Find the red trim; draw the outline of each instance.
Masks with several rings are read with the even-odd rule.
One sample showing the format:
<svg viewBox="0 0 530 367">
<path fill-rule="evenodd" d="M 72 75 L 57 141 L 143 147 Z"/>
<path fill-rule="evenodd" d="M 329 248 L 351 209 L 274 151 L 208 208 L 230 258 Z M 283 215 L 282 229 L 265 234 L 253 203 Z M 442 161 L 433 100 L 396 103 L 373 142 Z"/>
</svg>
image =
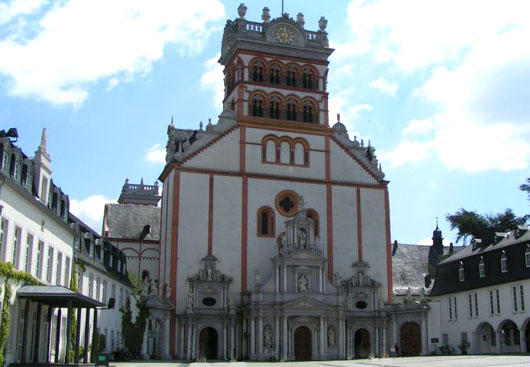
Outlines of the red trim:
<svg viewBox="0 0 530 367">
<path fill-rule="evenodd" d="M 171 243 L 172 247 L 171 252 L 171 270 L 170 285 L 174 305 L 177 306 L 177 286 L 178 256 L 178 242 L 179 208 L 180 182 L 180 172 L 176 171 L 174 174 L 173 191 L 173 203 L 172 230 Z M 175 350 L 176 342 L 175 338 L 176 324 L 176 319 L 175 315 L 172 315 L 170 325 L 170 352 L 172 356 L 176 355 Z"/>
<path fill-rule="evenodd" d="M 215 138 L 211 141 L 194 152 L 190 155 L 185 157 L 182 162 L 183 163 L 187 162 L 213 145 L 228 135 L 237 128 L 237 125 L 234 125 L 226 131 L 220 135 Z"/>
<path fill-rule="evenodd" d="M 387 276 L 388 298 L 388 304 L 392 304 L 392 291 L 393 287 L 392 272 L 392 263 L 391 248 L 390 244 L 391 240 L 390 225 L 390 216 L 389 201 L 389 197 L 388 188 L 386 188 L 384 193 L 385 209 L 385 214 L 386 240 L 385 247 L 386 245 L 387 265 Z"/>
<path fill-rule="evenodd" d="M 332 185 L 330 182 L 330 141 L 329 136 L 325 136 L 325 175 L 327 184 L 326 185 L 327 219 L 327 247 L 328 269 L 328 278 L 333 284 L 333 263 L 334 265 L 333 256 L 333 224 L 332 201 Z"/>
<path fill-rule="evenodd" d="M 247 50 L 239 50 L 234 53 L 234 55 L 223 65 L 227 65 L 231 64 L 236 57 L 241 57 L 242 53 L 243 54 L 265 58 L 269 58 L 272 59 L 266 62 L 269 63 L 272 61 L 277 61 L 281 62 L 286 61 L 295 61 L 308 63 L 313 65 L 317 64 L 318 65 L 325 65 L 325 66 L 329 65 L 329 61 L 322 61 L 313 59 L 309 59 L 298 57 L 290 57 L 282 55 L 283 56 L 261 52 L 255 52 Z"/>
<path fill-rule="evenodd" d="M 160 236 L 160 239 L 162 239 L 162 230 L 163 226 L 162 225 L 164 221 L 166 218 L 164 213 L 164 209 L 168 206 L 166 205 L 165 204 L 165 200 L 161 200 L 161 213 L 160 228 L 159 232 Z M 162 264 L 159 263 L 158 270 L 158 284 L 165 284 L 165 278 L 162 282 Z M 165 229 L 166 231 L 164 240 L 168 239 L 167 238 L 167 228 L 168 226 L 166 224 Z M 164 246 L 164 259 L 166 259 L 166 250 L 167 246 Z M 165 277 L 165 260 L 164 262 L 164 279 Z M 161 194 L 164 195 L 164 192 Z M 159 255 L 160 257 L 160 252 Z"/>
<path fill-rule="evenodd" d="M 266 87 L 269 88 L 274 88 L 278 90 L 294 91 L 299 92 L 307 93 L 311 93 L 324 96 L 328 93 L 326 92 L 315 89 L 288 86 L 280 84 L 273 84 L 266 82 L 255 82 L 250 80 L 244 81 L 246 80 L 242 80 L 237 83 L 241 83 L 249 85 Z M 287 98 L 289 95 L 283 97 Z"/>
<path fill-rule="evenodd" d="M 331 139 L 347 154 L 352 158 L 372 177 L 378 182 L 380 182 L 382 178 L 377 177 L 371 170 L 371 169 L 366 166 L 365 163 L 360 160 L 349 150 L 342 145 L 337 139 L 332 136 L 331 135 Z"/>
<path fill-rule="evenodd" d="M 363 261 L 362 250 L 362 221 L 361 200 L 361 192 L 360 188 L 357 188 L 356 192 L 357 208 L 357 223 L 358 255 L 358 261 Z"/>
<path fill-rule="evenodd" d="M 208 221 L 208 255 L 212 255 L 213 253 L 213 222 L 214 200 L 214 175 L 210 173 L 209 180 L 209 198 Z"/>
<path fill-rule="evenodd" d="M 328 94 L 327 92 L 324 101 L 324 122 L 325 126 L 329 127 L 330 126 L 329 122 L 329 118 L 328 101 Z"/>
<path fill-rule="evenodd" d="M 160 240 L 148 240 L 132 239 L 122 238 L 108 237 L 104 240 L 111 242 L 118 242 L 129 243 L 148 244 L 160 244 Z"/>
<path fill-rule="evenodd" d="M 244 175 L 246 168 L 246 127 L 241 125 L 240 130 L 240 173 Z"/>
<path fill-rule="evenodd" d="M 247 253 L 248 231 L 247 227 L 248 225 L 248 178 L 245 174 L 246 166 L 246 127 L 242 126 L 240 128 L 240 172 L 242 175 L 242 215 L 241 238 L 241 295 L 245 294 L 247 290 Z"/>
</svg>

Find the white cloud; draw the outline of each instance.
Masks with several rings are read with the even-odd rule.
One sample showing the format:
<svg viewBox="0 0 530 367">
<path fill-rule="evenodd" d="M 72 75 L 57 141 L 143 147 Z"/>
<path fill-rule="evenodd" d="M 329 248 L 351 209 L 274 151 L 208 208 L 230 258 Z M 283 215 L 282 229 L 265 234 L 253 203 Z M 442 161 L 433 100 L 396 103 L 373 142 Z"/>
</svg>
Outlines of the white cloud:
<svg viewBox="0 0 530 367">
<path fill-rule="evenodd" d="M 179 2 L 171 0 L 160 0 L 155 3 L 138 0 L 94 1 L 70 0 L 53 6 L 37 20 L 32 17 L 24 20 L 30 25 L 31 33 L 17 28 L 0 41 L 0 73 L 10 77 L 9 92 L 13 96 L 32 97 L 60 105 L 64 104 L 78 106 L 87 98 L 89 86 L 107 78 L 126 79 L 149 72 L 154 62 L 162 58 L 165 46 L 169 44 L 177 44 L 182 54 L 201 52 L 213 28 L 212 23 L 224 18 L 224 7 L 219 0 L 207 0 L 191 2 Z"/>
<path fill-rule="evenodd" d="M 204 89 L 211 90 L 214 94 L 214 105 L 216 110 L 220 112 L 222 109 L 222 102 L 224 98 L 224 81 L 223 66 L 217 62 L 220 57 L 220 52 L 213 57 L 213 58 L 206 61 L 204 65 L 207 71 L 201 76 L 201 85 Z"/>
<path fill-rule="evenodd" d="M 409 163 L 419 162 L 430 157 L 433 149 L 432 142 L 414 142 L 405 140 L 400 142 L 396 148 L 392 152 L 385 153 L 381 156 L 381 160 L 386 163 L 388 163 L 393 167 L 399 166 L 404 164 Z"/>
<path fill-rule="evenodd" d="M 150 162 L 157 163 L 161 163 L 165 164 L 166 162 L 165 158 L 166 156 L 166 149 L 160 147 L 162 145 L 157 143 L 150 147 L 145 157 L 145 160 Z"/>
<path fill-rule="evenodd" d="M 403 136 L 414 135 L 424 135 L 428 133 L 432 130 L 434 126 L 433 122 L 431 118 L 425 118 L 427 119 L 415 120 L 411 120 L 407 126 L 402 133 Z"/>
<path fill-rule="evenodd" d="M 45 2 L 44 0 L 13 0 L 6 2 L 0 3 L 0 25 L 7 23 L 18 16 L 23 15 L 29 14 L 33 13 L 39 9 Z"/>
<path fill-rule="evenodd" d="M 101 234 L 103 216 L 104 212 L 104 207 L 105 203 L 115 203 L 115 202 L 101 195 L 93 195 L 81 200 L 72 199 L 70 202 L 70 211 L 97 232 Z"/>
<path fill-rule="evenodd" d="M 431 237 L 427 237 L 427 238 L 422 239 L 417 242 L 418 245 L 427 246 L 431 246 L 433 243 L 433 241 Z M 450 245 L 450 241 L 449 241 L 445 239 L 442 242 L 444 246 L 448 246 Z"/>
<path fill-rule="evenodd" d="M 398 84 L 394 82 L 389 82 L 384 79 L 386 78 L 381 77 L 369 83 L 370 86 L 375 89 L 392 96 L 395 96 L 396 92 L 398 88 Z"/>
</svg>

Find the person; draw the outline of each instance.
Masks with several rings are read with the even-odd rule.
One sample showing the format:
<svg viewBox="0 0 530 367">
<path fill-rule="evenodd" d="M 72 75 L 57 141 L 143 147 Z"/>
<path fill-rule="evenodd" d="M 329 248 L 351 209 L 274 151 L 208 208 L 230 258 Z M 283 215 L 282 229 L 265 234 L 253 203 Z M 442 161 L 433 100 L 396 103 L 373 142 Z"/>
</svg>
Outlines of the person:
<svg viewBox="0 0 530 367">
<path fill-rule="evenodd" d="M 303 274 L 302 273 L 298 279 L 298 291 L 301 293 L 306 293 L 308 290 L 308 281 L 305 275 Z"/>
<path fill-rule="evenodd" d="M 397 342 L 394 344 L 394 347 L 396 352 L 396 356 L 398 357 L 400 356 L 399 351 L 399 346 Z"/>
</svg>

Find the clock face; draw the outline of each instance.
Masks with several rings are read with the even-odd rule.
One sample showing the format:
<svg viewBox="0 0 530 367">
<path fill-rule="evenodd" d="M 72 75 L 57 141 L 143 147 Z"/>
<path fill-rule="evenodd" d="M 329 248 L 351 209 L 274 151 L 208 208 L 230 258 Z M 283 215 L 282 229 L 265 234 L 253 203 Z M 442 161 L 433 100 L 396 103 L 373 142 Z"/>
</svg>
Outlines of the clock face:
<svg viewBox="0 0 530 367">
<path fill-rule="evenodd" d="M 281 26 L 276 30 L 275 35 L 278 42 L 287 44 L 291 43 L 294 39 L 294 36 L 292 31 L 288 28 L 284 26 Z"/>
</svg>

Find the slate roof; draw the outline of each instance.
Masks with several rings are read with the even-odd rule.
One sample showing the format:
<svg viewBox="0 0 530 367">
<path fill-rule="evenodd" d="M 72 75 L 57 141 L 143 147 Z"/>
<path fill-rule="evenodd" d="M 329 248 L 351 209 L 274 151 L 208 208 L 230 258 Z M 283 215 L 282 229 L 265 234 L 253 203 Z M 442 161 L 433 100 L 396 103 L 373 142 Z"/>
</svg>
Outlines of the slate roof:
<svg viewBox="0 0 530 367">
<path fill-rule="evenodd" d="M 159 207 L 131 204 L 107 204 L 107 210 L 105 223 L 106 227 L 106 238 L 115 238 L 134 239 L 139 240 L 142 231 L 145 225 L 150 225 L 151 229 L 151 233 L 146 236 L 144 240 L 160 240 L 160 220 L 161 212 Z"/>
<path fill-rule="evenodd" d="M 392 258 L 393 286 L 393 292 L 397 295 L 407 295 L 407 290 L 410 286 L 412 294 L 419 294 L 425 285 L 424 276 L 427 274 L 429 246 L 409 244 L 398 244 L 398 248 L 395 254 Z"/>
</svg>

